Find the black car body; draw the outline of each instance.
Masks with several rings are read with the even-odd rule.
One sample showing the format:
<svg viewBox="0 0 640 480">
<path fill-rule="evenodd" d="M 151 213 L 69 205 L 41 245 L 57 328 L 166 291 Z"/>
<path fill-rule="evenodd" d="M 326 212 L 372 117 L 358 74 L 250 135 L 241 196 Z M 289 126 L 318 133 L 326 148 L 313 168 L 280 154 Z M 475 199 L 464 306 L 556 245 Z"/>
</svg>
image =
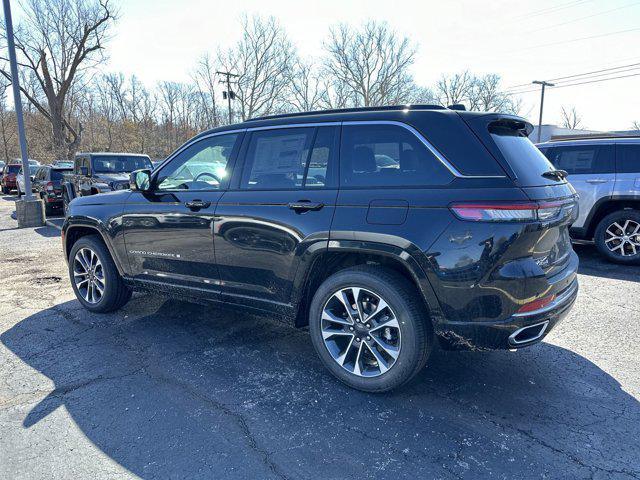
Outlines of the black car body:
<svg viewBox="0 0 640 480">
<path fill-rule="evenodd" d="M 68 175 L 63 185 L 63 200 L 65 204 L 79 196 L 87 196 L 110 191 L 126 189 L 129 187 L 129 173 L 139 168 L 152 168 L 150 159 L 147 155 L 127 153 L 96 152 L 94 153 L 78 153 L 75 157 L 72 172 Z"/>
<path fill-rule="evenodd" d="M 54 164 L 39 167 L 35 173 L 32 182 L 32 187 L 35 195 L 43 200 L 45 206 L 45 210 L 47 214 L 53 213 L 57 209 L 63 208 L 62 184 L 66 176 L 72 173 L 73 169 L 70 167 Z"/>
<path fill-rule="evenodd" d="M 342 361 L 342 369 L 323 358 L 331 372 L 353 387 L 378 391 L 394 387 L 401 381 L 382 381 L 393 362 L 374 343 L 411 342 L 411 351 L 436 338 L 448 349 L 513 349 L 539 342 L 568 311 L 577 296 L 577 261 L 567 230 L 577 214 L 575 191 L 560 175 L 548 174 L 553 168 L 527 138 L 532 126 L 520 118 L 508 115 L 471 113 L 426 106 L 346 110 L 265 118 L 208 131 L 189 141 L 152 172 L 132 173 L 133 189 L 72 201 L 63 229 L 63 244 L 73 273 L 79 242 L 89 234 L 105 244 L 125 288 L 159 291 L 275 314 L 300 327 L 309 324 L 318 354 Z M 386 340 L 375 339 L 369 320 L 386 305 L 385 320 L 400 318 L 398 331 L 385 327 Z M 322 297 L 336 280 L 355 284 L 343 306 L 329 304 L 338 296 Z M 372 345 L 359 347 L 354 361 L 352 349 L 324 336 L 371 341 Z M 424 365 L 429 352 L 426 347 L 406 362 Z M 396 302 L 395 311 L 382 301 L 384 295 Z M 88 308 L 93 308 L 76 287 L 79 299 Z M 325 316 L 334 317 L 335 325 L 324 326 Z M 202 166 L 206 151 L 210 160 L 208 171 Z M 330 308 L 344 308 L 341 314 L 327 313 Z M 402 327 L 421 324 L 402 333 Z M 415 374 L 407 371 L 404 380 Z"/>
</svg>

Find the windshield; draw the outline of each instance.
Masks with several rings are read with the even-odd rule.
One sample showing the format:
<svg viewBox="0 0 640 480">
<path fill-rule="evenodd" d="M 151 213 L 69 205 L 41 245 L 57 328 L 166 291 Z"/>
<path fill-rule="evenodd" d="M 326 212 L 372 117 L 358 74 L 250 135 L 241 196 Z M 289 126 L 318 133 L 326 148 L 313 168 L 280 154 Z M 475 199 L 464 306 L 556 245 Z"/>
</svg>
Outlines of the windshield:
<svg viewBox="0 0 640 480">
<path fill-rule="evenodd" d="M 500 126 L 490 126 L 489 131 L 493 140 L 517 176 L 519 184 L 523 186 L 535 186 L 561 182 L 564 180 L 556 179 L 550 179 L 542 176 L 542 174 L 555 169 L 546 157 L 535 146 L 528 138 L 518 130 L 512 128 Z"/>
<path fill-rule="evenodd" d="M 16 174 L 21 170 L 21 165 L 9 165 L 7 169 L 7 173 L 11 173 Z"/>
<path fill-rule="evenodd" d="M 148 168 L 149 169 L 153 169 L 150 160 L 146 157 L 141 156 L 107 155 L 102 156 L 96 156 L 92 157 L 93 167 L 94 172 L 99 173 L 129 173 L 135 170 Z"/>
</svg>

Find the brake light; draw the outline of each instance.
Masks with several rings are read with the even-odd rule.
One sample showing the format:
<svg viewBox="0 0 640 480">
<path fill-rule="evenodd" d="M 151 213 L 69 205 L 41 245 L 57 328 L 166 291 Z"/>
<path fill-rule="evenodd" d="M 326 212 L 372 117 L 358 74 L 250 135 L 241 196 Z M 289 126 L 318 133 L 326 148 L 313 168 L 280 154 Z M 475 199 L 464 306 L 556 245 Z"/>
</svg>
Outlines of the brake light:
<svg viewBox="0 0 640 480">
<path fill-rule="evenodd" d="M 549 295 L 551 296 L 543 297 L 523 305 L 516 313 L 525 313 L 530 312 L 541 309 L 547 306 L 552 303 L 555 299 L 557 295 Z"/>
<path fill-rule="evenodd" d="M 557 217 L 567 203 L 559 202 L 533 202 L 511 203 L 484 203 L 480 204 L 466 203 L 451 204 L 450 208 L 455 215 L 462 220 L 479 221 L 525 222 L 538 220 L 545 221 L 553 219 Z"/>
<path fill-rule="evenodd" d="M 53 182 L 48 182 L 46 185 L 46 190 L 51 192 L 54 191 L 54 186 Z"/>
</svg>

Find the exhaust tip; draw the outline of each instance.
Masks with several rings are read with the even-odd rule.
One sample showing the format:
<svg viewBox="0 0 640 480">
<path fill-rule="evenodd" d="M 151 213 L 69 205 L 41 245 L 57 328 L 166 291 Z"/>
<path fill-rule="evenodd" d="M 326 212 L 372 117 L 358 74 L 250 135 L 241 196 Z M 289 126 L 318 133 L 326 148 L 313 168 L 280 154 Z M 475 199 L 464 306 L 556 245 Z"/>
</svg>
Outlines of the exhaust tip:
<svg viewBox="0 0 640 480">
<path fill-rule="evenodd" d="M 548 326 L 549 321 L 539 323 L 523 327 L 517 330 L 510 335 L 508 340 L 510 345 L 519 345 L 531 342 L 540 339 L 544 334 Z"/>
</svg>

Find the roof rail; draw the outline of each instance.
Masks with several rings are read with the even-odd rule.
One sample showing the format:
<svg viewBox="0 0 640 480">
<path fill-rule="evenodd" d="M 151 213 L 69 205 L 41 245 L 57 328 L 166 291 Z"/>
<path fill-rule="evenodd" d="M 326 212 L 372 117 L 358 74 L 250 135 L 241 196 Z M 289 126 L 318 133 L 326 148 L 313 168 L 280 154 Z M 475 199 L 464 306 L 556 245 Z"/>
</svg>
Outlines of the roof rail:
<svg viewBox="0 0 640 480">
<path fill-rule="evenodd" d="M 569 135 L 562 135 L 552 136 L 547 142 L 558 142 L 567 141 L 586 140 L 609 139 L 640 138 L 640 133 L 636 134 L 632 133 L 628 134 L 602 133 L 597 134 Z"/>
<path fill-rule="evenodd" d="M 324 110 L 320 110 L 303 112 L 299 112 L 284 114 L 270 115 L 252 118 L 246 121 L 262 120 L 284 118 L 304 116 L 309 116 L 339 113 L 351 113 L 375 111 L 391 111 L 414 110 L 424 109 L 435 110 L 443 110 L 447 108 L 439 105 L 417 104 L 409 104 L 407 105 L 381 106 L 373 107 L 362 107 Z"/>
</svg>

